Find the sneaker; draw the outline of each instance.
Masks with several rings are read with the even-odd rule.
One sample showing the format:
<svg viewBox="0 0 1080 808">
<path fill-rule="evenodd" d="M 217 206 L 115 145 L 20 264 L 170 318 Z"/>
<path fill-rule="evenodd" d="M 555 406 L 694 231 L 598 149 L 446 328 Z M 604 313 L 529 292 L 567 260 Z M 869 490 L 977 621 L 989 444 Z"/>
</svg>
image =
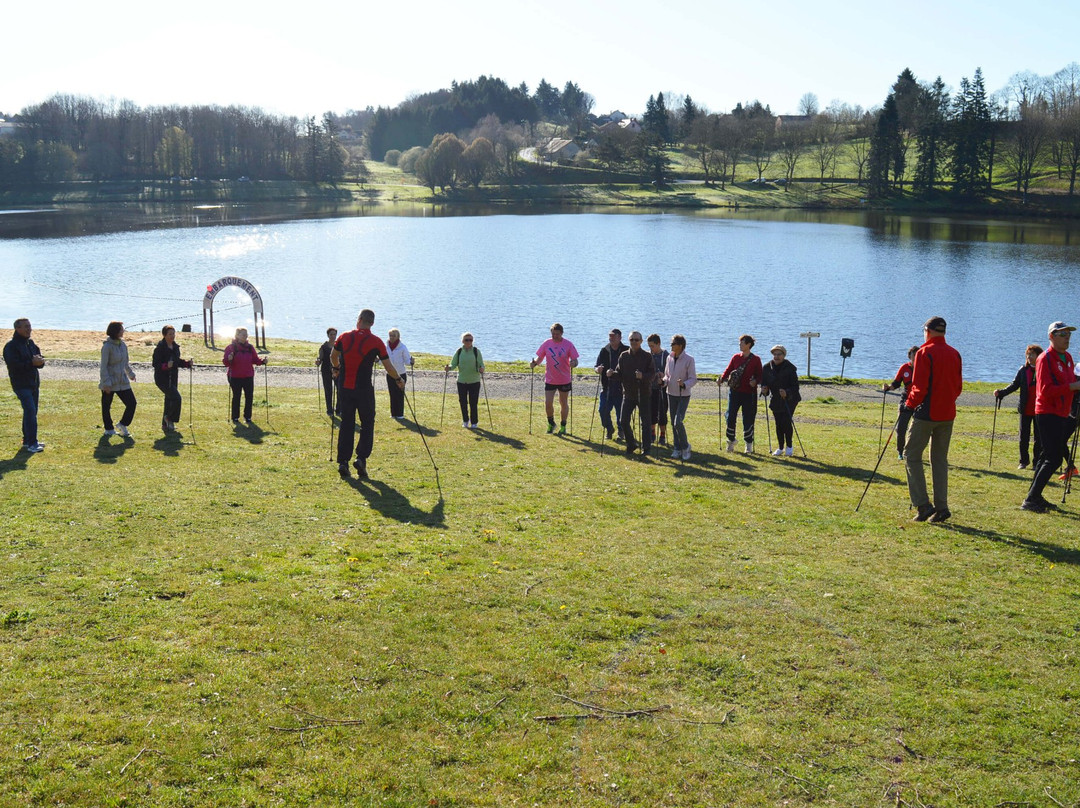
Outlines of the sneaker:
<svg viewBox="0 0 1080 808">
<path fill-rule="evenodd" d="M 338 471 L 341 478 L 345 479 L 349 479 L 351 475 L 349 468 L 347 464 L 342 463 L 338 465 Z"/>
<path fill-rule="evenodd" d="M 616 439 L 616 443 L 617 442 L 621 443 L 625 441 L 625 437 L 623 432 L 620 431 L 617 435 Z"/>
<path fill-rule="evenodd" d="M 105 430 L 104 431 L 104 435 L 107 436 L 114 436 L 116 433 L 115 429 L 107 429 Z"/>
<path fill-rule="evenodd" d="M 326 412 L 327 416 L 333 417 L 336 413 L 331 409 L 327 409 Z"/>
<path fill-rule="evenodd" d="M 555 425 L 552 421 L 548 425 L 547 430 L 547 434 L 553 434 L 555 430 Z"/>
<path fill-rule="evenodd" d="M 127 426 L 121 423 L 115 426 L 115 432 L 126 438 L 131 437 L 131 434 Z"/>
<path fill-rule="evenodd" d="M 678 459 L 682 458 L 683 450 L 677 448 L 672 451 L 670 455 L 671 459 Z"/>
<path fill-rule="evenodd" d="M 932 505 L 928 504 L 919 506 L 916 514 L 911 521 L 920 522 L 926 521 L 936 512 Z"/>
<path fill-rule="evenodd" d="M 162 428 L 163 432 L 167 433 L 173 431 L 174 427 L 172 423 L 168 419 L 162 418 Z"/>
<path fill-rule="evenodd" d="M 463 421 L 462 423 L 462 427 L 465 428 L 469 428 L 469 422 L 467 421 Z"/>
<path fill-rule="evenodd" d="M 557 434 L 561 436 L 566 435 L 567 433 L 566 424 L 561 424 Z"/>
<path fill-rule="evenodd" d="M 945 521 L 951 517 L 951 511 L 947 508 L 940 509 L 935 509 L 929 518 L 928 521 L 932 523 L 939 523 Z"/>
<path fill-rule="evenodd" d="M 754 454 L 754 442 L 746 442 L 745 447 L 745 454 Z"/>
<path fill-rule="evenodd" d="M 691 459 L 691 449 L 689 445 L 682 451 L 682 460 L 687 461 Z"/>
<path fill-rule="evenodd" d="M 232 420 L 232 424 L 238 426 L 240 425 L 240 420 L 238 419 L 230 419 Z"/>
<path fill-rule="evenodd" d="M 354 468 L 356 468 L 358 477 L 362 479 L 369 478 L 366 469 L 366 460 L 358 459 L 353 462 Z"/>
<path fill-rule="evenodd" d="M 468 424 L 470 429 L 474 429 L 478 428 L 478 423 L 473 422 L 473 423 Z"/>
<path fill-rule="evenodd" d="M 734 452 L 735 450 L 735 441 L 733 440 L 729 440 L 727 444 L 727 451 L 730 452 Z"/>
<path fill-rule="evenodd" d="M 1024 470 L 1028 468 L 1028 464 L 1026 463 L 1021 463 L 1017 466 L 1017 470 Z"/>
<path fill-rule="evenodd" d="M 255 425 L 254 421 L 253 420 L 249 418 L 250 419 L 245 419 L 245 423 L 247 427 L 254 427 Z"/>
<path fill-rule="evenodd" d="M 897 456 L 899 461 L 903 462 L 905 460 L 903 452 L 898 452 Z"/>
<path fill-rule="evenodd" d="M 42 452 L 44 449 L 44 445 L 40 443 L 33 444 L 29 444 L 22 447 L 30 454 Z"/>
<path fill-rule="evenodd" d="M 772 452 L 770 453 L 774 456 L 778 456 L 777 457 L 785 455 L 784 454 L 784 449 L 782 448 L 778 448 Z"/>
<path fill-rule="evenodd" d="M 785 450 L 784 454 L 788 457 L 792 457 L 794 454 L 793 448 L 792 446 L 788 446 Z"/>
<path fill-rule="evenodd" d="M 612 440 L 614 436 L 614 429 L 607 429 L 606 432 L 606 436 L 607 440 Z"/>
<path fill-rule="evenodd" d="M 1037 500 L 1029 500 L 1025 499 L 1021 504 L 1020 508 L 1023 510 L 1038 513 L 1044 513 L 1047 509 L 1046 505 Z"/>
</svg>

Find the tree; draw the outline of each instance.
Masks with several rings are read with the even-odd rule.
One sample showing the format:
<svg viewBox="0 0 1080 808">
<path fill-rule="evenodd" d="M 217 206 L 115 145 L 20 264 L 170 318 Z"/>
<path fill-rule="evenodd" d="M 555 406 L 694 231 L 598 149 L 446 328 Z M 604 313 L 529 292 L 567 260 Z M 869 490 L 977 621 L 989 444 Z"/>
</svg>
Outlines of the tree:
<svg viewBox="0 0 1080 808">
<path fill-rule="evenodd" d="M 610 172 L 624 163 L 626 157 L 621 138 L 610 132 L 605 132 L 599 136 L 595 152 L 595 159 Z"/>
<path fill-rule="evenodd" d="M 490 140 L 483 137 L 478 137 L 469 144 L 460 155 L 459 168 L 458 172 L 463 181 L 477 188 L 487 175 L 491 173 L 496 163 L 495 149 Z"/>
<path fill-rule="evenodd" d="M 867 178 L 868 190 L 871 197 L 887 196 L 893 189 L 889 179 L 890 171 L 896 165 L 896 156 L 901 147 L 898 111 L 894 93 L 890 92 L 877 118 L 870 140 L 870 145 L 867 163 Z"/>
<path fill-rule="evenodd" d="M 696 122 L 701 114 L 701 110 L 698 109 L 691 97 L 687 95 L 684 100 L 682 107 L 682 111 L 680 125 L 680 140 L 685 143 L 690 136 Z"/>
<path fill-rule="evenodd" d="M 933 193 L 939 180 L 946 161 L 946 131 L 949 102 L 949 97 L 940 75 L 931 86 L 920 95 L 917 116 L 918 121 L 916 135 L 918 156 L 912 184 L 913 193 L 925 196 Z"/>
<path fill-rule="evenodd" d="M 1007 89 L 1014 103 L 1011 109 L 1009 130 L 1004 152 L 1005 163 L 1015 172 L 1017 192 L 1022 192 L 1025 203 L 1030 183 L 1036 166 L 1043 156 L 1051 130 L 1050 125 L 1049 105 L 1044 94 L 1044 83 L 1041 78 L 1029 72 L 1015 74 L 1011 79 Z"/>
<path fill-rule="evenodd" d="M 662 91 L 656 97 L 650 96 L 647 103 L 645 112 L 642 119 L 642 127 L 643 131 L 656 137 L 664 144 L 671 142 L 671 129 L 669 115 Z"/>
<path fill-rule="evenodd" d="M 810 130 L 811 144 L 811 153 L 819 174 L 819 183 L 824 184 L 825 175 L 835 173 L 835 167 L 842 145 L 842 141 L 839 121 L 831 114 L 827 112 L 817 115 Z"/>
<path fill-rule="evenodd" d="M 959 92 L 953 97 L 951 122 L 949 129 L 951 152 L 949 168 L 954 180 L 954 192 L 960 195 L 968 196 L 980 194 L 988 188 L 987 170 L 990 163 L 989 137 L 991 117 L 980 67 L 975 72 L 974 79 L 970 81 L 965 77 L 961 79 Z"/>
<path fill-rule="evenodd" d="M 664 183 L 670 161 L 664 149 L 664 144 L 658 134 L 654 132 L 642 131 L 631 142 L 630 155 L 644 179 L 650 180 L 658 186 Z"/>
<path fill-rule="evenodd" d="M 751 131 L 749 142 L 749 150 L 750 158 L 757 170 L 757 177 L 759 181 L 762 179 L 764 171 L 768 168 L 774 156 L 776 143 L 775 128 L 771 121 L 758 121 Z"/>
<path fill-rule="evenodd" d="M 810 117 L 816 116 L 819 111 L 819 104 L 818 97 L 813 92 L 808 92 L 801 96 L 798 106 L 799 114 L 803 116 Z"/>
<path fill-rule="evenodd" d="M 784 126 L 781 131 L 777 140 L 780 159 L 785 169 L 785 179 L 784 190 L 787 192 L 793 179 L 798 161 L 802 153 L 806 140 L 806 130 L 797 126 Z M 759 178 L 762 170 L 759 167 Z"/>
<path fill-rule="evenodd" d="M 559 91 L 542 78 L 533 95 L 533 99 L 542 120 L 551 121 L 558 120 L 561 113 L 562 100 Z"/>
<path fill-rule="evenodd" d="M 187 178 L 192 177 L 192 156 L 194 145 L 192 138 L 185 132 L 177 126 L 171 126 L 166 131 L 160 142 L 156 151 L 155 160 L 163 175 L 169 177 L 176 176 Z"/>
<path fill-rule="evenodd" d="M 465 149 L 465 144 L 455 134 L 446 133 L 435 136 L 426 154 L 429 161 L 430 177 L 444 192 L 448 189 L 453 190 L 457 183 L 461 156 Z"/>
</svg>

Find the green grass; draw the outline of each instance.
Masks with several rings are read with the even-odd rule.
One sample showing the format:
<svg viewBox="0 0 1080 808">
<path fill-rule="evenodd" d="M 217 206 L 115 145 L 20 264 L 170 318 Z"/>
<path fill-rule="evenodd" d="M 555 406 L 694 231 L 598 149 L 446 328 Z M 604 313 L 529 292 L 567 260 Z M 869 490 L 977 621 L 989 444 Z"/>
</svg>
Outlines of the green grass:
<svg viewBox="0 0 1080 808">
<path fill-rule="evenodd" d="M 194 389 L 197 446 L 156 433 L 161 398 L 142 385 L 133 442 L 101 440 L 92 383 L 46 383 L 42 393 L 42 455 L 16 455 L 17 404 L 0 396 L 0 532 L 5 557 L 0 622 L 0 805 L 563 805 L 567 806 L 842 805 L 1077 804 L 1080 570 L 1075 508 L 1043 517 L 1016 510 L 1026 485 L 1001 418 L 993 471 L 986 470 L 991 410 L 961 409 L 954 434 L 950 501 L 955 518 L 942 526 L 910 524 L 902 466 L 888 453 L 858 515 L 853 510 L 878 453 L 878 406 L 804 402 L 798 426 L 810 460 L 720 454 L 715 403 L 694 402 L 688 421 L 696 458 L 689 464 L 632 461 L 585 439 L 591 414 L 584 395 L 576 403 L 575 439 L 542 435 L 539 408 L 529 436 L 526 403 L 491 401 L 497 436 L 438 425 L 439 395 L 419 395 L 416 404 L 441 473 L 442 498 L 418 433 L 387 419 L 382 393 L 371 484 L 343 483 L 327 459 L 329 430 L 313 391 L 273 389 L 269 430 L 236 430 L 221 419 L 227 395 L 221 386 Z M 660 710 L 628 718 L 573 704 L 563 696 L 616 711 Z M 536 721 L 536 717 L 592 714 L 605 717 Z"/>
</svg>

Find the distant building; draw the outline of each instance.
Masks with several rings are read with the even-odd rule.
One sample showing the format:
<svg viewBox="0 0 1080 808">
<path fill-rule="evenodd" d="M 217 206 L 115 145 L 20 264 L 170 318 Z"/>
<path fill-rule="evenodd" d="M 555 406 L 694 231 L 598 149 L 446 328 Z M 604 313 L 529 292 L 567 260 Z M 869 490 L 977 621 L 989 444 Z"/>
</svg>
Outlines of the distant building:
<svg viewBox="0 0 1080 808">
<path fill-rule="evenodd" d="M 544 147 L 544 153 L 547 159 L 557 161 L 570 161 L 582 150 L 572 140 L 560 138 L 552 138 Z"/>
<path fill-rule="evenodd" d="M 0 118 L 0 137 L 6 137 L 14 136 L 19 126 L 19 124 Z"/>
</svg>

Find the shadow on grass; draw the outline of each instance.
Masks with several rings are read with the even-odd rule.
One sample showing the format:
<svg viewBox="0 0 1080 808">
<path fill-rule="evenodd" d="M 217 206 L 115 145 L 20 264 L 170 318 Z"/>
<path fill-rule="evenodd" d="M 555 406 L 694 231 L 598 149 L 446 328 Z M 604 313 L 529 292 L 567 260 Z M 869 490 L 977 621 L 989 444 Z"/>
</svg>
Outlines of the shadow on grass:
<svg viewBox="0 0 1080 808">
<path fill-rule="evenodd" d="M 242 438 L 252 444 L 257 445 L 262 443 L 264 436 L 268 433 L 255 423 L 250 426 L 243 424 L 234 424 L 233 429 L 234 436 Z"/>
<path fill-rule="evenodd" d="M 873 468 L 856 467 L 835 465 L 802 457 L 791 457 L 776 461 L 780 463 L 791 464 L 793 468 L 797 468 L 801 471 L 840 477 L 856 480 L 865 484 L 870 478 Z M 906 471 L 903 479 L 894 478 L 882 470 L 883 462 L 874 477 L 874 482 L 886 482 L 896 484 L 907 484 Z"/>
<path fill-rule="evenodd" d="M 182 434 L 177 431 L 174 431 L 155 440 L 153 448 L 168 457 L 177 457 L 182 449 L 185 445 Z"/>
<path fill-rule="evenodd" d="M 1015 546 L 1042 557 L 1054 563 L 1080 565 L 1080 549 L 1066 547 L 1056 544 L 1003 534 L 996 531 L 980 529 L 954 523 L 945 523 L 950 529 L 962 534 L 1008 545 Z M 1032 518 L 1040 518 L 1037 514 Z"/>
<path fill-rule="evenodd" d="M 95 460 L 100 463 L 105 464 L 114 464 L 127 450 L 135 445 L 134 439 L 130 438 L 122 438 L 120 444 L 112 444 L 110 440 L 111 436 L 103 435 L 99 438 L 93 454 Z"/>
<path fill-rule="evenodd" d="M 31 454 L 19 448 L 16 453 L 10 460 L 0 461 L 0 479 L 10 472 L 15 471 L 24 471 L 27 467 L 27 462 Z"/>
<path fill-rule="evenodd" d="M 371 479 L 349 478 L 346 482 L 367 500 L 369 507 L 386 517 L 400 522 L 425 525 L 431 527 L 445 527 L 445 503 L 442 495 L 430 512 L 424 511 L 412 505 L 408 498 L 384 482 Z"/>
<path fill-rule="evenodd" d="M 438 430 L 433 428 L 424 426 L 416 421 L 412 420 L 408 417 L 405 417 L 404 419 L 398 422 L 404 427 L 422 434 L 426 437 L 433 437 L 439 434 Z"/>
<path fill-rule="evenodd" d="M 477 427 L 473 431 L 480 437 L 488 441 L 509 447 L 517 450 L 521 450 L 525 449 L 525 444 L 521 440 L 487 430 L 481 427 Z"/>
</svg>

